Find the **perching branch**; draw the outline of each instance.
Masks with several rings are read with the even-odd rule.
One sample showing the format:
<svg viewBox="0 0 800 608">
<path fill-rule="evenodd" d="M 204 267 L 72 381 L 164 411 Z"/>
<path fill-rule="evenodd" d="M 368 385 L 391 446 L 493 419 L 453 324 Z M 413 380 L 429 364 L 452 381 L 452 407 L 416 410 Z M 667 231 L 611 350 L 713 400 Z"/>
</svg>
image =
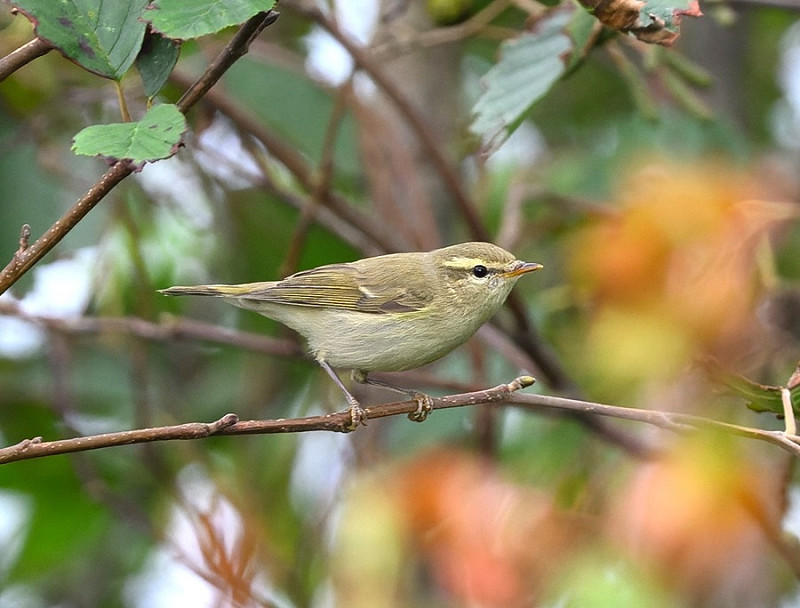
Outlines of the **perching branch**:
<svg viewBox="0 0 800 608">
<path fill-rule="evenodd" d="M 348 409 L 337 413 L 291 419 L 239 421 L 237 414 L 230 413 L 211 423 L 198 422 L 117 432 L 52 441 L 42 441 L 41 437 L 24 440 L 16 444 L 0 449 L 0 464 L 60 454 L 79 452 L 110 447 L 159 441 L 200 439 L 212 436 L 285 433 L 321 430 L 347 433 L 351 424 L 351 415 Z M 511 382 L 490 389 L 431 399 L 432 410 L 482 404 L 501 403 L 507 400 L 512 393 L 534 383 L 534 378 L 523 376 Z M 403 414 L 413 414 L 419 406 L 415 400 L 364 407 L 368 420 Z"/>
<path fill-rule="evenodd" d="M 768 442 L 781 448 L 793 455 L 800 457 L 800 436 L 791 435 L 783 431 L 771 431 L 727 423 L 695 415 L 606 405 L 592 402 L 542 395 L 516 395 L 505 401 L 509 405 L 513 405 L 532 411 L 538 411 L 542 408 L 576 412 L 586 414 L 640 422 L 678 433 L 687 433 L 705 429 L 709 429 L 737 436 Z"/>
<path fill-rule="evenodd" d="M 18 251 L 0 274 L 0 295 L 8 289 L 59 242 L 120 182 L 134 172 L 137 166 L 126 160 L 116 162 L 77 202 L 38 239 L 23 251 Z M 254 36 L 274 21 L 278 15 L 275 11 L 257 14 L 243 24 L 237 33 L 209 66 L 201 77 L 189 87 L 177 104 L 180 110 L 185 113 L 194 106 L 232 64 L 245 53 Z"/>
<path fill-rule="evenodd" d="M 140 429 L 44 442 L 41 437 L 26 439 L 16 444 L 0 449 L 0 464 L 47 456 L 92 450 L 110 447 L 160 441 L 200 439 L 213 436 L 288 433 L 315 431 L 347 432 L 352 419 L 348 410 L 330 414 L 289 419 L 239 421 L 237 414 L 229 413 L 213 423 L 194 422 L 169 426 Z M 780 431 L 769 431 L 726 423 L 694 415 L 628 408 L 542 395 L 516 394 L 518 390 L 533 385 L 534 379 L 529 376 L 522 376 L 507 384 L 502 384 L 493 388 L 430 399 L 432 410 L 487 404 L 520 407 L 530 411 L 539 411 L 544 408 L 640 422 L 681 434 L 696 432 L 702 429 L 709 429 L 733 435 L 767 442 L 777 446 L 793 455 L 800 457 L 800 437 L 792 436 Z M 391 416 L 414 413 L 419 406 L 415 400 L 364 407 L 369 421 Z"/>
</svg>

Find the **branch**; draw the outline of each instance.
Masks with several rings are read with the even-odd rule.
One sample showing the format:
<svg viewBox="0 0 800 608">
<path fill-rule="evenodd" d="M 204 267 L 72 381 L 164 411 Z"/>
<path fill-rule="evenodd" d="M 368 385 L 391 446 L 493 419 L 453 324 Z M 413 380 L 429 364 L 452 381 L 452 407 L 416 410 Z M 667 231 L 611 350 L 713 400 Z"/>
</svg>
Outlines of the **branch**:
<svg viewBox="0 0 800 608">
<path fill-rule="evenodd" d="M 318 9 L 304 6 L 292 5 L 292 9 L 310 19 L 328 31 L 348 52 L 357 66 L 370 76 L 392 101 L 409 126 L 416 134 L 435 167 L 450 190 L 475 239 L 487 241 L 492 240 L 462 185 L 463 180 L 459 177 L 441 151 L 441 144 L 400 88 L 389 78 L 367 51 L 354 42 L 341 30 L 335 22 Z M 517 327 L 513 333 L 522 347 L 534 359 L 548 383 L 554 389 L 574 395 L 579 393 L 577 387 L 563 368 L 554 353 L 542 341 L 535 330 L 520 299 L 512 292 L 506 302 L 513 314 Z"/>
<path fill-rule="evenodd" d="M 135 317 L 78 317 L 65 319 L 26 313 L 14 299 L 0 299 L 0 314 L 10 315 L 52 331 L 73 335 L 121 333 L 152 341 L 199 340 L 231 346 L 273 356 L 309 359 L 307 352 L 296 341 L 279 339 L 166 314 L 156 323 Z M 596 417 L 576 412 L 566 412 L 590 431 L 633 456 L 646 457 L 651 450 L 638 439 Z M 529 370 L 536 365 L 525 353 L 517 349 L 512 341 L 498 329 L 488 324 L 479 329 L 478 336 L 488 346 L 502 355 L 517 369 Z M 462 382 L 447 380 L 419 369 L 402 372 L 402 382 L 409 382 L 413 385 L 463 392 L 478 390 L 475 386 Z"/>
<path fill-rule="evenodd" d="M 490 23 L 505 11 L 513 5 L 512 0 L 492 0 L 482 9 L 464 21 L 460 23 L 420 32 L 401 38 L 397 37 L 373 46 L 373 51 L 379 60 L 388 61 L 397 54 L 409 52 L 421 48 L 427 48 L 439 45 L 454 43 L 480 34 L 490 28 Z M 511 30 L 506 32 L 502 40 L 514 34 L 517 30 Z"/>
<path fill-rule="evenodd" d="M 54 455 L 86 451 L 110 447 L 160 441 L 201 439 L 213 436 L 286 433 L 320 430 L 339 432 L 348 432 L 352 423 L 349 409 L 331 414 L 289 419 L 239 421 L 237 414 L 229 413 L 213 423 L 194 422 L 176 425 L 117 432 L 45 442 L 39 437 L 24 440 L 16 444 L 0 449 L 0 464 Z M 430 403 L 433 410 L 482 404 L 501 403 L 508 400 L 512 393 L 533 384 L 534 378 L 523 376 L 509 383 L 485 390 L 431 399 Z M 396 402 L 364 408 L 369 420 L 402 414 L 414 414 L 420 405 L 414 400 L 401 402 Z"/>
<path fill-rule="evenodd" d="M 85 451 L 110 447 L 160 441 L 201 439 L 213 436 L 274 434 L 316 431 L 349 432 L 351 423 L 349 409 L 330 414 L 289 419 L 239 421 L 237 414 L 230 413 L 211 423 L 198 422 L 117 432 L 45 442 L 39 437 L 24 440 L 16 444 L 0 449 L 0 464 L 54 455 Z M 510 383 L 483 390 L 430 399 L 431 410 L 487 404 L 514 406 L 537 412 L 545 408 L 640 422 L 681 434 L 711 429 L 733 435 L 763 441 L 777 446 L 795 456 L 800 457 L 800 437 L 788 435 L 780 431 L 769 431 L 726 423 L 694 415 L 628 408 L 542 395 L 516 394 L 520 389 L 533 385 L 534 379 L 528 376 L 521 376 Z M 413 400 L 364 407 L 368 421 L 401 414 L 412 415 L 418 410 L 419 404 Z M 657 453 L 651 449 L 650 455 Z"/>
<path fill-rule="evenodd" d="M 176 104 L 183 113 L 188 112 L 216 83 L 227 70 L 240 58 L 246 54 L 253 39 L 259 35 L 261 31 L 276 21 L 279 15 L 277 11 L 268 11 L 257 14 L 243 24 L 225 47 L 207 68 L 204 73 L 194 84 L 189 87 Z"/>
<path fill-rule="evenodd" d="M 128 159 L 116 162 L 85 195 L 78 200 L 61 218 L 54 223 L 46 233 L 23 251 L 18 251 L 6 267 L 0 273 L 0 295 L 9 288 L 72 230 L 115 186 L 132 173 L 136 167 Z M 240 57 L 247 52 L 247 47 L 255 36 L 277 18 L 277 13 L 272 11 L 256 15 L 243 24 L 231 40 L 198 80 L 189 87 L 178 103 L 180 110 L 185 113 L 217 82 L 224 72 Z"/>
<path fill-rule="evenodd" d="M 37 37 L 0 59 L 0 82 L 4 81 L 5 79 L 23 66 L 37 58 L 46 54 L 54 48 L 49 42 Z"/>
<path fill-rule="evenodd" d="M 678 433 L 694 432 L 703 429 L 710 429 L 737 436 L 768 442 L 781 448 L 793 455 L 800 457 L 800 437 L 780 431 L 771 431 L 731 424 L 695 415 L 606 405 L 585 401 L 542 395 L 516 395 L 506 400 L 507 404 L 538 412 L 542 408 L 571 411 L 591 415 L 609 417 L 640 422 Z"/>
<path fill-rule="evenodd" d="M 116 185 L 133 172 L 134 166 L 129 161 L 123 160 L 117 162 L 78 201 L 38 239 L 29 247 L 15 253 L 8 265 L 0 273 L 0 295 L 14 284 L 18 279 L 43 257 L 109 193 Z"/>
</svg>

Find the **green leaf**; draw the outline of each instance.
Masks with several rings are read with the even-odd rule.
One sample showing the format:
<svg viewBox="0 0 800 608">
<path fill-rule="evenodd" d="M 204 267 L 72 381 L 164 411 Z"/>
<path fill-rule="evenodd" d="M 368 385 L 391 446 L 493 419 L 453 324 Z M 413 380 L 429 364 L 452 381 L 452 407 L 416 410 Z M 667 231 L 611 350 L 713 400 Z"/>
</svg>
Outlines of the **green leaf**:
<svg viewBox="0 0 800 608">
<path fill-rule="evenodd" d="M 154 28 L 166 36 L 175 39 L 185 39 L 194 38 L 213 33 L 230 26 L 242 23 L 256 14 L 270 10 L 275 6 L 275 0 L 213 0 L 200 2 L 196 0 L 154 0 L 148 8 L 145 18 L 151 21 Z"/>
<path fill-rule="evenodd" d="M 125 158 L 137 163 L 168 158 L 174 154 L 183 134 L 187 128 L 185 118 L 174 104 L 162 104 L 150 109 L 139 122 L 89 126 L 75 136 L 72 148 L 78 154 L 94 156 L 99 155 L 119 159 Z"/>
<path fill-rule="evenodd" d="M 565 73 L 574 45 L 572 40 L 565 30 L 572 20 L 573 7 L 569 6 L 565 9 L 551 11 L 533 24 L 533 30 L 501 45 L 501 57 L 497 64 L 490 69 L 483 80 L 486 89 L 473 108 L 474 120 L 469 129 L 483 139 L 484 154 L 492 153 L 518 127 L 533 104 L 548 92 L 554 83 Z"/>
<path fill-rule="evenodd" d="M 760 384 L 738 375 L 729 375 L 720 379 L 732 393 L 745 400 L 747 408 L 758 413 L 770 412 L 783 417 L 783 407 L 781 395 L 781 387 Z M 792 405 L 794 411 L 800 414 L 800 386 L 791 389 Z"/>
<path fill-rule="evenodd" d="M 683 16 L 702 17 L 697 0 L 621 0 L 611 3 L 601 0 L 578 0 L 587 8 L 605 25 L 622 32 L 630 33 L 645 42 L 670 46 L 679 37 L 679 26 Z"/>
<path fill-rule="evenodd" d="M 95 0 L 19 0 L 13 3 L 33 22 L 37 36 L 49 42 L 66 57 L 90 71 L 107 78 L 119 80 L 133 63 L 140 49 L 147 25 L 140 19 L 148 0 L 111 1 Z"/>
<path fill-rule="evenodd" d="M 141 51 L 136 59 L 136 66 L 142 79 L 146 96 L 150 99 L 157 94 L 165 83 L 177 61 L 180 53 L 180 43 L 170 39 L 156 32 L 148 32 L 145 36 Z"/>
</svg>

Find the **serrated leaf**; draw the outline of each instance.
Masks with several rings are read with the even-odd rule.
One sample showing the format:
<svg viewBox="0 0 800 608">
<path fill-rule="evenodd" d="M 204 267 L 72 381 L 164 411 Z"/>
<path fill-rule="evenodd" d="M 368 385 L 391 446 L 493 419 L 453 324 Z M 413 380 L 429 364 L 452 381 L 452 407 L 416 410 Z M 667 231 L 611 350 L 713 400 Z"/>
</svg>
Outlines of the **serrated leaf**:
<svg viewBox="0 0 800 608">
<path fill-rule="evenodd" d="M 77 154 L 93 156 L 99 155 L 116 159 L 129 159 L 136 163 L 167 158 L 174 154 L 183 134 L 187 129 L 185 118 L 175 105 L 163 104 L 151 108 L 139 122 L 96 125 L 85 128 L 75 136 L 72 148 Z"/>
<path fill-rule="evenodd" d="M 700 17 L 702 13 L 696 0 L 578 0 L 587 8 L 605 25 L 619 31 L 632 34 L 642 41 L 667 46 L 672 45 L 679 35 L 679 27 L 683 16 Z"/>
<path fill-rule="evenodd" d="M 230 26 L 242 23 L 256 14 L 270 10 L 275 6 L 275 0 L 214 0 L 198 2 L 197 0 L 154 0 L 148 8 L 145 18 L 151 21 L 153 28 L 170 38 L 179 39 L 194 38 L 213 33 Z"/>
<path fill-rule="evenodd" d="M 107 78 L 118 80 L 123 76 L 135 60 L 141 46 L 147 24 L 140 19 L 148 0 L 107 1 L 99 0 L 18 0 L 13 3 L 33 22 L 37 36 L 49 42 L 66 57 L 90 71 Z"/>
<path fill-rule="evenodd" d="M 781 395 L 781 387 L 760 384 L 738 375 L 730 375 L 720 379 L 732 393 L 745 400 L 746 407 L 751 410 L 760 413 L 768 412 L 783 417 L 783 407 Z M 800 387 L 794 387 L 791 391 L 792 405 L 795 412 L 800 414 Z"/>
<path fill-rule="evenodd" d="M 570 37 L 565 31 L 572 18 L 572 11 L 568 6 L 568 10 L 555 10 L 535 22 L 534 30 L 502 44 L 500 60 L 489 71 L 482 81 L 486 89 L 473 108 L 474 120 L 470 127 L 471 132 L 482 137 L 484 150 L 487 154 L 496 149 L 522 121 L 533 104 L 544 95 L 565 72 L 574 46 Z"/>
<path fill-rule="evenodd" d="M 159 33 L 150 31 L 146 34 L 141 51 L 136 59 L 136 67 L 139 72 L 143 82 L 145 94 L 150 98 L 154 97 L 164 85 L 177 61 L 180 53 L 180 43 L 164 36 Z"/>
</svg>

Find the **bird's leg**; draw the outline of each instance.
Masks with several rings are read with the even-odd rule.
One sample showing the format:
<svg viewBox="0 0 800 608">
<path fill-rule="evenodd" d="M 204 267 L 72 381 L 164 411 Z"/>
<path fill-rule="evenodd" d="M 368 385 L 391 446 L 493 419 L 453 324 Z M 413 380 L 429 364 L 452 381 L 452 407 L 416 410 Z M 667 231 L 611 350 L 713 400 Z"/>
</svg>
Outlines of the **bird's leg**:
<svg viewBox="0 0 800 608">
<path fill-rule="evenodd" d="M 326 361 L 319 359 L 318 363 L 333 380 L 344 393 L 350 407 L 349 411 L 351 418 L 351 424 L 345 429 L 349 432 L 355 430 L 360 425 L 366 425 L 367 416 L 364 410 L 354 396 L 349 392 L 335 372 Z"/>
<path fill-rule="evenodd" d="M 416 422 L 423 422 L 432 410 L 432 398 L 427 394 L 417 391 L 406 389 L 378 380 L 373 379 L 368 377 L 368 373 L 362 370 L 353 370 L 351 374 L 353 380 L 359 383 L 372 385 L 380 387 L 409 396 L 416 402 L 418 406 L 416 410 L 408 415 L 409 419 Z"/>
</svg>

